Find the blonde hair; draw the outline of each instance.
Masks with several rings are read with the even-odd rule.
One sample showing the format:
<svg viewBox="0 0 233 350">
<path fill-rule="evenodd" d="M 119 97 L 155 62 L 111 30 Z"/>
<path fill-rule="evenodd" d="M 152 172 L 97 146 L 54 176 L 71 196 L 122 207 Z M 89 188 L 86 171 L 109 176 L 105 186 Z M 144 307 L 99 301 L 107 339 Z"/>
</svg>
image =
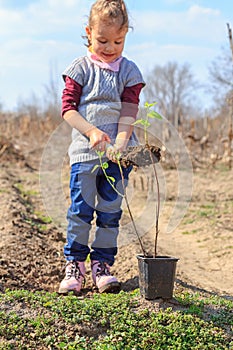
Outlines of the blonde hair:
<svg viewBox="0 0 233 350">
<path fill-rule="evenodd" d="M 88 22 L 88 26 L 91 30 L 99 19 L 100 20 L 104 22 L 108 25 L 115 24 L 119 25 L 119 29 L 125 28 L 129 29 L 129 22 L 128 13 L 124 0 L 97 0 L 92 6 L 90 12 Z M 91 44 L 86 36 L 84 37 L 87 38 L 89 47 Z"/>
</svg>

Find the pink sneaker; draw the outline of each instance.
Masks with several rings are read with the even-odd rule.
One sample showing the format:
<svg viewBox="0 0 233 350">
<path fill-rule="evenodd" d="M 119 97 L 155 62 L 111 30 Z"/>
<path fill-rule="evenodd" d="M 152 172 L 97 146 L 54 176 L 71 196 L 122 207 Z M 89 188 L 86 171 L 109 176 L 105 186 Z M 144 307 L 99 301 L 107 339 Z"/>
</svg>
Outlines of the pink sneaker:
<svg viewBox="0 0 233 350">
<path fill-rule="evenodd" d="M 110 274 L 110 267 L 107 263 L 98 261 L 94 259 L 91 263 L 92 272 L 92 276 L 94 283 L 98 289 L 100 293 L 107 292 L 118 292 L 120 289 L 120 284 L 116 278 Z"/>
<path fill-rule="evenodd" d="M 71 262 L 67 262 L 65 270 L 65 276 L 63 280 L 62 280 L 60 284 L 59 291 L 57 291 L 61 294 L 66 294 L 71 291 L 78 293 L 82 290 L 81 289 L 85 283 L 85 266 L 84 262 L 74 261 L 69 261 Z"/>
</svg>

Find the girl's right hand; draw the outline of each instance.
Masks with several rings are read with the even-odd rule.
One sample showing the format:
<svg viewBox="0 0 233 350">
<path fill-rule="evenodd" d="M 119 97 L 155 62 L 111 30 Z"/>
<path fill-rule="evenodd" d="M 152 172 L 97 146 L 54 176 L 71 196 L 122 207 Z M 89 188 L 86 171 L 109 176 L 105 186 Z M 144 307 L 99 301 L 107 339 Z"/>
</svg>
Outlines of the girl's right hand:
<svg viewBox="0 0 233 350">
<path fill-rule="evenodd" d="M 89 139 L 91 147 L 91 149 L 97 150 L 100 151 L 105 151 L 106 149 L 107 144 L 111 143 L 111 140 L 109 136 L 104 132 L 97 128 L 93 128 L 87 132 L 86 135 Z"/>
</svg>

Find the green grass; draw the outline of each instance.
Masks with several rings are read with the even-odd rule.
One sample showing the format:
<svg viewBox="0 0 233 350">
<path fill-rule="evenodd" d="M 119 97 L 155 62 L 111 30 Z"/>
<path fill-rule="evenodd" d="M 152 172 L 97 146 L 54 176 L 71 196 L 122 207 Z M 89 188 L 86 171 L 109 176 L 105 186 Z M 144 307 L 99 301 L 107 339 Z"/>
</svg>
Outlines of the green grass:
<svg viewBox="0 0 233 350">
<path fill-rule="evenodd" d="M 10 193 L 10 190 L 8 189 L 1 189 L 0 187 L 0 193 Z"/>
<path fill-rule="evenodd" d="M 14 187 L 17 191 L 26 209 L 26 212 L 22 212 L 21 214 L 21 218 L 32 227 L 36 227 L 39 231 L 43 232 L 47 230 L 47 225 L 51 224 L 52 223 L 52 219 L 50 217 L 39 211 L 35 211 L 34 208 L 31 196 L 37 196 L 38 192 L 37 191 L 29 190 L 25 190 L 24 186 L 19 182 L 14 184 Z"/>
<path fill-rule="evenodd" d="M 35 190 L 29 189 L 31 190 L 26 190 L 23 185 L 22 183 L 15 183 L 14 186 L 19 192 L 23 197 L 38 196 L 39 194 L 39 192 Z"/>
<path fill-rule="evenodd" d="M 194 234 L 199 232 L 199 230 L 197 229 L 192 229 L 194 230 L 187 231 L 183 231 L 182 234 L 185 235 Z"/>
<path fill-rule="evenodd" d="M 45 224 L 49 224 L 52 223 L 52 220 L 50 216 L 43 215 L 45 214 L 39 211 L 34 211 L 34 213 L 38 219 L 41 219 L 39 220 Z"/>
<path fill-rule="evenodd" d="M 204 204 L 206 205 L 201 205 L 199 210 L 197 212 L 197 216 L 202 217 L 212 217 L 216 215 L 216 205 L 214 204 Z"/>
<path fill-rule="evenodd" d="M 80 299 L 72 295 L 60 296 L 55 293 L 37 292 L 31 292 L 23 290 L 12 291 L 8 290 L 0 296 L 0 349 L 4 350 L 13 349 L 62 349 L 121 350 L 148 349 L 185 350 L 198 349 L 203 350 L 207 349 L 212 350 L 231 349 L 233 344 L 230 340 L 232 336 L 233 318 L 232 312 L 233 302 L 216 296 L 205 297 L 198 293 L 178 292 L 174 295 L 179 307 L 151 312 L 147 309 L 141 310 L 138 290 L 130 293 L 122 292 L 118 294 L 96 294 L 91 298 Z"/>
</svg>

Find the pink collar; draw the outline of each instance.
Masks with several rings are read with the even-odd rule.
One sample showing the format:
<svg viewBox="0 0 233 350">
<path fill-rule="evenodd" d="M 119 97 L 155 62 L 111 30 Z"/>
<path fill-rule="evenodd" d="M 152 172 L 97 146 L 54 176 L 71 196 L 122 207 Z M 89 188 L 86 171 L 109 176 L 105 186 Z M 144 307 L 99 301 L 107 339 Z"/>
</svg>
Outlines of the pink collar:
<svg viewBox="0 0 233 350">
<path fill-rule="evenodd" d="M 119 71 L 121 60 L 122 62 L 123 57 L 121 56 L 114 61 L 109 63 L 106 63 L 99 60 L 97 55 L 93 53 L 88 50 L 87 51 L 87 55 L 90 60 L 101 68 L 107 69 L 112 71 L 117 72 Z"/>
</svg>

